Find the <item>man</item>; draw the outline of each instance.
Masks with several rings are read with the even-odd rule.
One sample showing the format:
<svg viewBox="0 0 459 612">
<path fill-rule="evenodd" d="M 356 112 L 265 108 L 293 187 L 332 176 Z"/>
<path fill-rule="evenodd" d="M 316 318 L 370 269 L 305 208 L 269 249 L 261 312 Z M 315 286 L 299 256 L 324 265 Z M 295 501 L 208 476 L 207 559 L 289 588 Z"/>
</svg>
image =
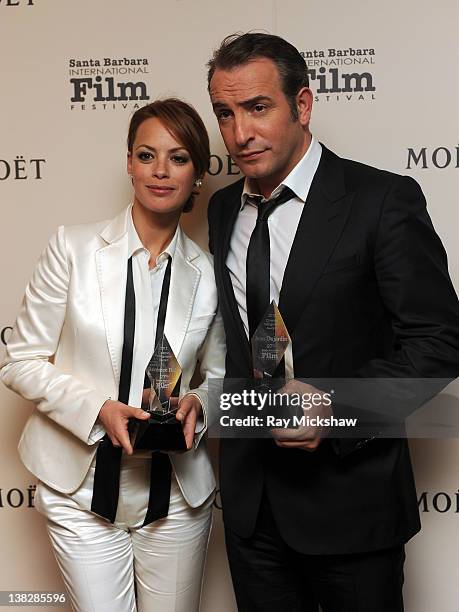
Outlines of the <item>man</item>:
<svg viewBox="0 0 459 612">
<path fill-rule="evenodd" d="M 249 340 L 270 300 L 276 300 L 292 340 L 295 378 L 425 378 L 456 377 L 459 372 L 459 306 L 448 273 L 445 252 L 427 214 L 423 194 L 414 180 L 340 158 L 312 137 L 309 127 L 312 103 L 305 62 L 293 45 L 278 37 L 257 32 L 226 38 L 209 63 L 209 94 L 226 147 L 246 177 L 216 193 L 209 203 L 209 231 L 221 308 L 227 335 L 226 378 L 245 378 L 252 374 L 252 359 Z M 416 495 L 406 440 L 378 438 L 377 433 L 358 439 L 330 437 L 319 427 L 302 430 L 300 439 L 279 435 L 273 440 L 251 439 L 221 439 L 220 480 L 228 555 L 239 611 L 316 610 L 318 601 L 325 612 L 398 612 L 404 609 L 402 596 L 404 543 L 420 529 Z M 312 411 L 318 416 L 342 413 L 342 406 L 321 404 Z M 315 388 L 293 380 L 286 388 L 311 390 Z M 402 420 L 408 411 L 395 404 L 395 416 Z"/>
</svg>

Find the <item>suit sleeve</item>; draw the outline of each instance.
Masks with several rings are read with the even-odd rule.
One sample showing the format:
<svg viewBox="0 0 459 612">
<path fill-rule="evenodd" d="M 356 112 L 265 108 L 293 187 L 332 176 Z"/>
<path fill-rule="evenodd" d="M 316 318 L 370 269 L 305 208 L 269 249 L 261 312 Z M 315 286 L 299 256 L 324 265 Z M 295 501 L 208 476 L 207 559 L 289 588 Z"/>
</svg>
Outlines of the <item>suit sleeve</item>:
<svg viewBox="0 0 459 612">
<path fill-rule="evenodd" d="M 410 177 L 398 177 L 384 199 L 375 240 L 374 257 L 374 268 L 381 298 L 392 322 L 394 338 L 391 352 L 380 358 L 370 360 L 359 369 L 357 376 L 366 379 L 387 379 L 387 384 L 376 381 L 372 401 L 373 415 L 384 413 L 388 420 L 401 421 L 442 389 L 448 382 L 459 375 L 459 309 L 458 300 L 449 276 L 446 253 L 427 212 L 425 198 L 418 184 Z M 337 407 L 337 416 L 352 415 L 369 422 L 368 413 L 357 405 L 354 409 Z M 349 449 L 352 445 L 352 440 L 343 440 L 340 445 Z M 380 433 L 375 426 L 374 437 Z"/>
<path fill-rule="evenodd" d="M 369 361 L 362 369 L 360 375 L 367 377 L 385 376 L 390 377 L 457 377 L 459 370 L 459 311 L 457 297 L 449 276 L 446 253 L 427 212 L 425 199 L 418 184 L 408 177 L 401 177 L 386 199 L 379 224 L 375 247 L 374 264 L 380 293 L 383 301 L 392 318 L 395 341 L 393 352 L 388 358 Z"/>
<path fill-rule="evenodd" d="M 15 325 L 7 346 L 6 355 L 1 365 L 0 378 L 6 386 L 26 399 L 34 402 L 38 410 L 87 444 L 94 443 L 101 436 L 94 428 L 101 407 L 108 397 L 94 389 L 88 388 L 73 376 L 63 373 L 51 361 L 58 348 L 59 339 L 65 321 L 69 280 L 69 271 L 66 252 L 65 231 L 61 226 L 49 243 L 42 255 L 27 287 Z"/>
</svg>

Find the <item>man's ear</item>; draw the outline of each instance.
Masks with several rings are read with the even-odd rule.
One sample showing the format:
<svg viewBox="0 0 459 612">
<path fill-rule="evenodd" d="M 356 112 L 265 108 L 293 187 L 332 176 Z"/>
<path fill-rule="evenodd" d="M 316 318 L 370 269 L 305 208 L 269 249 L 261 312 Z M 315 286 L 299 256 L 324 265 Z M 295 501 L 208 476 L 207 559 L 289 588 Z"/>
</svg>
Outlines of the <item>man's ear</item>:
<svg viewBox="0 0 459 612">
<path fill-rule="evenodd" d="M 298 119 L 300 123 L 303 127 L 308 127 L 311 117 L 313 101 L 313 94 L 311 90 L 306 87 L 302 87 L 299 91 L 296 96 L 296 103 L 298 111 Z"/>
</svg>

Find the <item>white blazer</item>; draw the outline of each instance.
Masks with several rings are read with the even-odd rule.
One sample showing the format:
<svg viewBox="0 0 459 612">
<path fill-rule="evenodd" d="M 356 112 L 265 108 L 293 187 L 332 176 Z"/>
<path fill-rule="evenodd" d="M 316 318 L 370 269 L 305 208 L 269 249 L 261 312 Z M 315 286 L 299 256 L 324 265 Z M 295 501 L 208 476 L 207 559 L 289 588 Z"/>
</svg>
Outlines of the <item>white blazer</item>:
<svg viewBox="0 0 459 612">
<path fill-rule="evenodd" d="M 108 398 L 117 399 L 122 354 L 128 250 L 127 224 L 132 210 L 130 206 L 111 221 L 68 227 L 60 227 L 41 256 L 25 294 L 0 372 L 0 377 L 9 388 L 35 403 L 36 407 L 26 424 L 19 443 L 20 456 L 27 469 L 52 488 L 65 493 L 73 493 L 84 480 L 97 449 L 92 436 L 100 408 Z M 198 359 L 204 383 L 194 391 L 200 397 L 203 407 L 203 421 L 196 431 L 194 449 L 182 454 L 169 454 L 177 479 L 187 503 L 193 507 L 200 505 L 212 492 L 216 484 L 203 437 L 207 426 L 207 382 L 209 377 L 222 378 L 224 374 L 224 334 L 221 320 L 217 314 L 217 296 L 211 257 L 186 236 L 179 228 L 173 261 L 165 333 L 182 369 L 181 395 L 187 392 Z M 147 267 L 136 288 L 136 339 L 133 370 L 140 367 L 137 388 L 131 389 L 130 404 L 140 406 L 145 368 L 151 356 L 154 342 L 151 285 Z"/>
</svg>

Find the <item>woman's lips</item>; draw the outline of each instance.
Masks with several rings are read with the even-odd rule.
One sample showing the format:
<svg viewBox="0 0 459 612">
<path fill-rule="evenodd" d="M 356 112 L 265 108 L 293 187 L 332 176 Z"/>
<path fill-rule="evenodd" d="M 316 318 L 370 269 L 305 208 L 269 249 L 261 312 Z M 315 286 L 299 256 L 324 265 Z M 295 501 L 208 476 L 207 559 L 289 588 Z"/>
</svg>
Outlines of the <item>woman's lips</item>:
<svg viewBox="0 0 459 612">
<path fill-rule="evenodd" d="M 164 196 L 168 195 L 174 191 L 174 187 L 170 187 L 155 185 L 146 185 L 146 188 L 152 193 L 159 196 Z"/>
</svg>

